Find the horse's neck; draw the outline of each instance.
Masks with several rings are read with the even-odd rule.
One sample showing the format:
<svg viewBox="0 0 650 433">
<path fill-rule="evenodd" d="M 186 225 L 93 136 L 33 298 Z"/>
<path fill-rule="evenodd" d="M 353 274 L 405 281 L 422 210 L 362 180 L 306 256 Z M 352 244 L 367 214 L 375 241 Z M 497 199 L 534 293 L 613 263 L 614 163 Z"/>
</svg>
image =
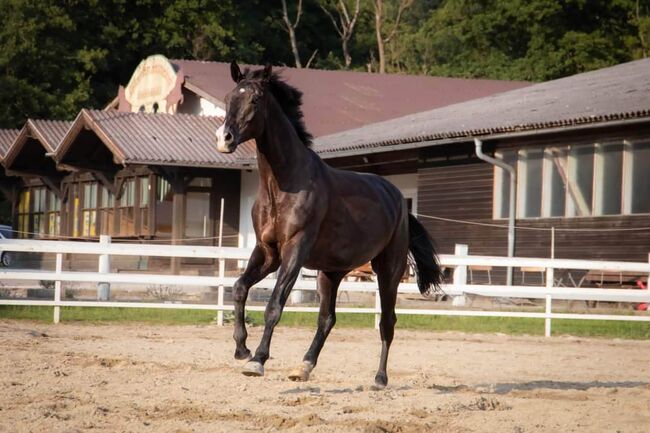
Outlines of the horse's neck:
<svg viewBox="0 0 650 433">
<path fill-rule="evenodd" d="M 256 140 L 258 165 L 260 173 L 260 181 L 266 185 L 277 185 L 280 190 L 287 191 L 299 189 L 300 185 L 309 178 L 310 162 L 311 156 L 310 152 L 297 135 L 293 127 L 276 102 L 272 101 L 269 108 L 264 132 L 260 138 Z"/>
</svg>

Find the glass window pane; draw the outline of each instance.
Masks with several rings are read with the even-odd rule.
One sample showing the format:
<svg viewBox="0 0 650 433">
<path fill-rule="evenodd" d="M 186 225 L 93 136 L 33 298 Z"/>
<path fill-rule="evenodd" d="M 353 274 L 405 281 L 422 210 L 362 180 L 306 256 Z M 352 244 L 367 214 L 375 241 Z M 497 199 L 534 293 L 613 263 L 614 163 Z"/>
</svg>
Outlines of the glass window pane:
<svg viewBox="0 0 650 433">
<path fill-rule="evenodd" d="M 529 150 L 521 151 L 519 155 L 519 171 L 518 175 L 519 179 L 520 197 L 520 217 L 537 217 L 541 216 L 542 180 L 542 168 L 543 154 L 541 149 Z"/>
<path fill-rule="evenodd" d="M 496 167 L 500 174 L 499 177 L 500 181 L 496 188 L 497 188 L 497 192 L 500 196 L 500 201 L 496 199 L 496 205 L 500 207 L 497 210 L 497 218 L 507 218 L 509 214 L 510 186 L 510 177 L 508 172 L 502 168 Z M 499 154 L 495 155 L 496 156 L 510 166 L 516 166 L 517 158 L 517 153 L 514 151 L 504 151 Z"/>
<path fill-rule="evenodd" d="M 650 143 L 636 143 L 632 145 L 631 201 L 631 209 L 632 213 L 650 213 Z"/>
<path fill-rule="evenodd" d="M 104 208 L 112 208 L 114 205 L 114 197 L 113 193 L 108 190 L 107 188 L 103 187 L 101 191 L 101 207 Z"/>
<path fill-rule="evenodd" d="M 128 207 L 134 205 L 135 183 L 135 179 L 130 179 L 124 182 L 123 191 L 120 202 L 120 207 Z"/>
<path fill-rule="evenodd" d="M 569 216 L 586 216 L 591 215 L 592 202 L 593 198 L 593 180 L 594 158 L 594 150 L 593 146 L 584 146 L 580 147 L 575 147 L 570 150 L 570 154 L 568 192 Z"/>
<path fill-rule="evenodd" d="M 205 237 L 212 236 L 211 223 L 209 212 L 210 204 L 210 194 L 206 192 L 188 192 L 186 198 L 186 210 L 185 233 L 185 237 L 190 238 Z"/>
<path fill-rule="evenodd" d="M 157 186 L 156 193 L 156 201 L 161 202 L 168 200 L 171 195 L 171 187 L 168 181 L 161 177 L 156 177 Z"/>
<path fill-rule="evenodd" d="M 211 187 L 212 181 L 211 183 L 212 179 L 211 178 L 201 177 L 195 177 L 189 184 L 190 187 Z"/>
<path fill-rule="evenodd" d="M 156 190 L 155 219 L 155 235 L 157 236 L 170 237 L 172 232 L 173 196 L 170 185 L 163 177 L 156 177 L 156 181 L 157 185 Z"/>
<path fill-rule="evenodd" d="M 149 178 L 147 177 L 141 177 L 140 180 L 140 207 L 147 207 L 149 202 Z"/>
<path fill-rule="evenodd" d="M 545 216 L 558 217 L 565 215 L 566 187 L 565 181 L 567 177 L 567 149 L 557 148 L 549 148 L 545 154 L 548 171 L 547 171 L 549 178 L 547 181 L 548 189 L 547 194 L 549 194 L 547 208 Z"/>
<path fill-rule="evenodd" d="M 83 207 L 87 209 L 96 208 L 97 204 L 97 183 L 84 183 L 83 198 Z"/>
<path fill-rule="evenodd" d="M 604 145 L 601 151 L 603 169 L 602 176 L 602 196 L 598 197 L 599 209 L 597 209 L 597 214 L 604 215 L 613 215 L 621 213 L 622 184 L 623 144 Z"/>
</svg>

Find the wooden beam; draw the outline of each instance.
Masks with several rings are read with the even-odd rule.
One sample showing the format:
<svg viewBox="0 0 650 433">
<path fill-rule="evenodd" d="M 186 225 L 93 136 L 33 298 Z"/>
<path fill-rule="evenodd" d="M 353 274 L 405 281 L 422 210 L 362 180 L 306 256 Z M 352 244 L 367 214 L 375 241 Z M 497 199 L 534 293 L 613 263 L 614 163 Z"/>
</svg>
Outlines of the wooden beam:
<svg viewBox="0 0 650 433">
<path fill-rule="evenodd" d="M 59 178 L 51 176 L 38 176 L 41 180 L 49 190 L 53 192 L 59 199 L 63 199 L 63 191 L 61 188 L 61 182 L 62 178 Z"/>
</svg>

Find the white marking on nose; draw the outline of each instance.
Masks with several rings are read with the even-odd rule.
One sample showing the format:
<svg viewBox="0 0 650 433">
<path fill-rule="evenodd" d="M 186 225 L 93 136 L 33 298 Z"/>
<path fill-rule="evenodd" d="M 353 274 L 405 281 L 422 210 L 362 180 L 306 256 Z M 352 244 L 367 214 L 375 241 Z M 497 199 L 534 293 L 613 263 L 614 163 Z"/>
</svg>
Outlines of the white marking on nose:
<svg viewBox="0 0 650 433">
<path fill-rule="evenodd" d="M 216 131 L 217 150 L 220 152 L 228 152 L 228 150 L 225 144 L 224 129 L 224 125 L 226 124 L 222 124 Z"/>
<path fill-rule="evenodd" d="M 239 93 L 243 93 L 247 91 L 246 90 L 245 88 L 240 88 L 239 91 Z"/>
</svg>

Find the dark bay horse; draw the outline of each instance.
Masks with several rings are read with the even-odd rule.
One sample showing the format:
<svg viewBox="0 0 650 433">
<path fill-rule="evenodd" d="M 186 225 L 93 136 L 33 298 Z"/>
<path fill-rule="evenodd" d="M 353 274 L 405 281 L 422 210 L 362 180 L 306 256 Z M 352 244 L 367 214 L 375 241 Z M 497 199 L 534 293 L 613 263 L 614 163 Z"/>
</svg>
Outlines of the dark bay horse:
<svg viewBox="0 0 650 433">
<path fill-rule="evenodd" d="M 387 383 L 387 359 L 396 321 L 395 308 L 398 285 L 406 269 L 408 252 L 415 265 L 419 290 L 424 294 L 438 289 L 442 274 L 432 242 L 427 232 L 414 216 L 408 213 L 404 198 L 396 187 L 379 176 L 339 170 L 330 167 L 310 148 L 311 138 L 303 122 L 301 108 L 302 93 L 285 82 L 268 66 L 262 69 L 241 71 L 235 61 L 231 65 L 231 75 L 237 85 L 226 97 L 226 114 L 224 123 L 216 132 L 218 151 L 232 153 L 240 143 L 252 139 L 256 141 L 260 183 L 252 215 L 257 242 L 246 269 L 233 286 L 235 309 L 234 338 L 236 342 L 235 359 L 249 359 L 242 370 L 245 375 L 263 376 L 273 331 L 302 267 L 318 270 L 317 282 L 320 301 L 317 332 L 300 366 L 288 376 L 294 380 L 307 380 L 316 363 L 324 342 L 335 323 L 335 306 L 339 284 L 348 272 L 370 261 L 377 276 L 382 311 L 380 325 L 382 345 L 380 361 L 374 383 L 382 389 Z M 265 327 L 261 341 L 253 357 L 246 345 L 247 333 L 244 320 L 245 304 L 249 290 L 254 284 L 278 269 L 277 282 L 265 311 Z"/>
</svg>

